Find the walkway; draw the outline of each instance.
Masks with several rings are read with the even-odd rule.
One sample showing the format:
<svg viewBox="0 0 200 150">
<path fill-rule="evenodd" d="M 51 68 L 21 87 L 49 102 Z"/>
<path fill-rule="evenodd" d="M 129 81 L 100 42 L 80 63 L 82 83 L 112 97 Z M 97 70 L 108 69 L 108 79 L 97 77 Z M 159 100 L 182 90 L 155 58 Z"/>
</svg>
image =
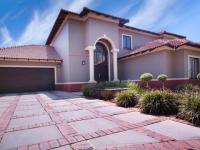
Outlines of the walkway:
<svg viewBox="0 0 200 150">
<path fill-rule="evenodd" d="M 101 150 L 106 149 L 111 150 L 118 149 L 123 150 L 127 149 L 131 150 L 140 149 L 147 150 L 156 149 L 162 150 L 187 149 L 195 149 L 200 148 L 200 128 L 189 125 L 189 123 L 171 117 L 158 117 L 142 114 L 133 109 L 126 109 L 118 107 L 111 103 L 94 99 L 87 99 L 80 96 L 80 93 L 70 93 L 56 91 L 52 92 L 28 93 L 21 94 L 5 95 L 0 96 L 0 150 L 9 149 L 15 149 L 24 150 L 28 149 L 35 150 L 44 149 L 69 150 L 76 149 L 74 150 L 96 149 Z"/>
</svg>

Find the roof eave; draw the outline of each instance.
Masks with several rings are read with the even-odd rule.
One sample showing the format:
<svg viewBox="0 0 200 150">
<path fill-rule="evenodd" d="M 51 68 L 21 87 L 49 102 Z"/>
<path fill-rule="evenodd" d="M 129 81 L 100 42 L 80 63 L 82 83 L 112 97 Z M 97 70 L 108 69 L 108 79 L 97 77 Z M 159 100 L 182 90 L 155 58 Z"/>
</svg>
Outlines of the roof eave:
<svg viewBox="0 0 200 150">
<path fill-rule="evenodd" d="M 29 58 L 16 58 L 4 57 L 0 57 L 0 60 L 7 61 L 18 61 L 33 62 L 47 62 L 58 63 L 62 63 L 62 60 L 60 59 L 43 59 Z"/>
</svg>

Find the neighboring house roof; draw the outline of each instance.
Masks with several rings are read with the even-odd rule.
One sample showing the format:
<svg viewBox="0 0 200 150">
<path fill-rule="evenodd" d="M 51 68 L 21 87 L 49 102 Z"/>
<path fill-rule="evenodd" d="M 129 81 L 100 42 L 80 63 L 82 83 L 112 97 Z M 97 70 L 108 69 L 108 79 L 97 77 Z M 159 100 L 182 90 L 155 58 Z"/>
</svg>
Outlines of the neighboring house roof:
<svg viewBox="0 0 200 150">
<path fill-rule="evenodd" d="M 146 30 L 133 27 L 125 25 L 121 25 L 121 27 L 125 28 L 136 31 L 147 33 L 152 34 L 158 36 L 160 36 L 160 34 L 158 33 Z"/>
<path fill-rule="evenodd" d="M 186 36 L 181 35 L 173 33 L 166 31 L 162 31 L 157 34 L 163 35 L 167 35 L 174 36 L 178 38 L 186 38 Z"/>
<path fill-rule="evenodd" d="M 158 39 L 150 42 L 142 46 L 127 53 L 123 54 L 118 57 L 120 59 L 132 56 L 136 56 L 143 53 L 147 51 L 151 51 L 155 50 L 155 49 L 163 46 L 167 46 L 175 49 L 183 45 L 188 45 L 198 47 L 200 47 L 200 43 L 195 43 L 185 39 L 177 39 L 179 38 L 170 40 L 162 39 Z"/>
<path fill-rule="evenodd" d="M 97 15 L 104 16 L 104 17 L 116 20 L 119 20 L 119 25 L 122 25 L 130 21 L 127 19 L 122 18 L 114 16 L 100 12 L 90 9 L 86 7 L 84 7 L 82 11 L 79 14 L 77 13 L 72 12 L 67 10 L 61 9 L 57 18 L 49 35 L 46 42 L 46 45 L 49 45 L 53 39 L 55 35 L 59 29 L 61 25 L 65 19 L 65 18 L 68 14 L 72 14 L 77 16 L 82 17 L 86 16 L 87 14 L 91 12 L 91 13 L 95 13 Z"/>
<path fill-rule="evenodd" d="M 24 59 L 28 61 L 30 60 L 47 61 L 47 62 L 51 61 L 60 62 L 62 61 L 53 47 L 49 46 L 35 45 L 26 45 L 22 46 L 10 47 L 4 48 L 0 48 L 0 59 Z"/>
</svg>

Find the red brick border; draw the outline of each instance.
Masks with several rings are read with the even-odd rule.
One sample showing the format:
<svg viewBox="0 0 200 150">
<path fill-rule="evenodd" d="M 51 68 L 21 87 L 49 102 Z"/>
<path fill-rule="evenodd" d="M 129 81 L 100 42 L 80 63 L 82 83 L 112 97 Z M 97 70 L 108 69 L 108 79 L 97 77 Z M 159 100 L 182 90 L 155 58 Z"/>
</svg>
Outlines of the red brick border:
<svg viewBox="0 0 200 150">
<path fill-rule="evenodd" d="M 9 123 L 12 116 L 16 108 L 18 102 L 20 98 L 21 97 L 17 95 L 14 100 L 2 114 L 0 120 L 0 143 L 1 141 L 3 136 Z"/>
</svg>

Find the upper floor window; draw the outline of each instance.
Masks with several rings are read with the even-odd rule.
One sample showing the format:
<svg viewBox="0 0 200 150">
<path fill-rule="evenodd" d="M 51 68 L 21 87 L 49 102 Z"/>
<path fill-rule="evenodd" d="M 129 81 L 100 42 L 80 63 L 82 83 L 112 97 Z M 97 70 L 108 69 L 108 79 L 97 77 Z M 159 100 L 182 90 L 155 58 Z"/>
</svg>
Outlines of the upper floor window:
<svg viewBox="0 0 200 150">
<path fill-rule="evenodd" d="M 123 49 L 130 49 L 128 50 L 132 49 L 132 35 L 130 35 L 122 34 L 122 45 Z"/>
<path fill-rule="evenodd" d="M 200 58 L 190 57 L 189 58 L 189 78 L 192 79 L 196 79 L 197 77 L 197 75 L 200 71 Z"/>
</svg>

